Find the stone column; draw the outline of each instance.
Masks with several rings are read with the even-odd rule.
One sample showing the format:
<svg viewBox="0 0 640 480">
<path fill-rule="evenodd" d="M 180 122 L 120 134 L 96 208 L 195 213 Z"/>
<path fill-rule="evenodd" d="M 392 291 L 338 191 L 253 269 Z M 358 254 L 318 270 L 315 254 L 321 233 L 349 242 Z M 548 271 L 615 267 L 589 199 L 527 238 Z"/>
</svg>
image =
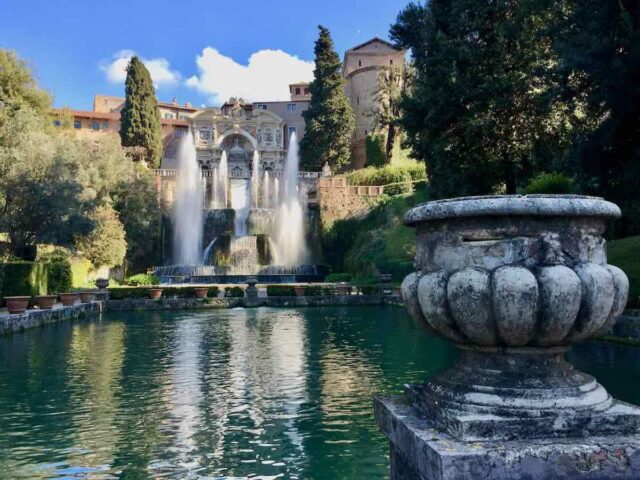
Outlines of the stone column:
<svg viewBox="0 0 640 480">
<path fill-rule="evenodd" d="M 629 287 L 627 276 L 618 268 L 607 264 L 603 235 L 607 221 L 621 216 L 617 205 L 594 197 L 536 195 L 480 197 L 431 202 L 408 211 L 404 223 L 417 229 L 416 271 L 404 280 L 401 293 L 409 314 L 433 334 L 451 340 L 460 351 L 459 363 L 423 384 L 407 386 L 404 396 L 375 399 L 375 414 L 379 425 L 391 442 L 391 479 L 563 479 L 640 479 L 640 408 L 614 399 L 592 376 L 578 371 L 563 358 L 573 343 L 591 339 L 614 324 L 626 305 Z"/>
</svg>

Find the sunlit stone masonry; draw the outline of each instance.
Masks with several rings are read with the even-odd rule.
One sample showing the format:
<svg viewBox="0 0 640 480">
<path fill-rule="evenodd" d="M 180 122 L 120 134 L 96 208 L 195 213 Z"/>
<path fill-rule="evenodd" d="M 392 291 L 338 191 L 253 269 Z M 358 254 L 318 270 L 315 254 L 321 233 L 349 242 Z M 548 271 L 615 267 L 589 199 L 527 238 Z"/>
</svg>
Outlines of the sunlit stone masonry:
<svg viewBox="0 0 640 480">
<path fill-rule="evenodd" d="M 409 313 L 428 330 L 455 343 L 461 355 L 457 364 L 424 384 L 407 386 L 404 396 L 375 399 L 375 411 L 378 424 L 390 440 L 392 480 L 419 479 L 640 479 L 640 408 L 614 399 L 593 377 L 575 370 L 563 357 L 573 343 L 594 338 L 613 325 L 625 307 L 629 286 L 627 276 L 618 268 L 607 264 L 604 234 L 606 222 L 621 215 L 618 206 L 598 198 L 575 196 L 497 196 L 454 199 L 424 204 L 407 212 L 404 223 L 417 229 L 416 272 L 406 277 L 401 291 Z"/>
</svg>

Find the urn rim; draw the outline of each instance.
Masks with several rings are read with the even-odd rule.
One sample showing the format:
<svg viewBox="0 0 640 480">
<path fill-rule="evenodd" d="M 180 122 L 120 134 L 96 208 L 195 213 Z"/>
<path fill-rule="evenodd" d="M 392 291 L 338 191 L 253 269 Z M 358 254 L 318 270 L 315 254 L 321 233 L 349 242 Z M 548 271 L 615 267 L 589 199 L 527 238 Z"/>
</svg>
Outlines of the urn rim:
<svg viewBox="0 0 640 480">
<path fill-rule="evenodd" d="M 506 195 L 461 197 L 427 202 L 409 210 L 404 217 L 404 223 L 408 226 L 415 226 L 421 223 L 458 218 L 489 216 L 521 216 L 544 217 L 588 217 L 608 219 L 615 219 L 621 217 L 621 212 L 618 206 L 599 197 L 576 195 L 537 195 Z"/>
</svg>

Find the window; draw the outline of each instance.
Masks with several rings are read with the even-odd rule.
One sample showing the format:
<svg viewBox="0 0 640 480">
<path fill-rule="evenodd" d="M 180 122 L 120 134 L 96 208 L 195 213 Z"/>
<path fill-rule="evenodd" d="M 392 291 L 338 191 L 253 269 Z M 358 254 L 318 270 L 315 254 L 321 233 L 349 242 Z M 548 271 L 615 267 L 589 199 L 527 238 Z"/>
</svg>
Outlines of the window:
<svg viewBox="0 0 640 480">
<path fill-rule="evenodd" d="M 300 95 L 301 94 L 301 90 L 298 86 L 295 90 L 295 94 L 298 95 Z"/>
<path fill-rule="evenodd" d="M 287 104 L 287 111 L 290 112 L 295 112 L 297 109 L 297 104 L 293 103 L 289 103 L 291 104 Z"/>
<path fill-rule="evenodd" d="M 181 128 L 177 128 L 174 133 L 175 137 L 180 138 L 186 135 L 187 131 L 188 130 Z"/>
<path fill-rule="evenodd" d="M 360 105 L 360 98 L 358 97 L 357 96 L 356 101 L 357 105 Z"/>
<path fill-rule="evenodd" d="M 180 113 L 178 116 L 179 119 L 183 119 L 184 120 L 188 119 L 188 115 L 186 114 Z"/>
<path fill-rule="evenodd" d="M 165 119 L 173 119 L 175 118 L 173 113 L 165 113 L 164 116 Z"/>
<path fill-rule="evenodd" d="M 61 125 L 61 121 L 59 120 L 55 120 L 54 119 L 53 124 L 56 127 L 60 127 Z"/>
<path fill-rule="evenodd" d="M 362 62 L 363 61 L 359 60 L 358 65 L 360 68 L 362 66 Z"/>
<path fill-rule="evenodd" d="M 76 129 L 80 129 L 82 126 L 81 121 L 79 120 L 74 120 L 74 128 Z"/>
<path fill-rule="evenodd" d="M 102 124 L 102 128 L 103 130 L 107 130 L 109 129 L 109 125 L 108 122 L 103 122 Z"/>
<path fill-rule="evenodd" d="M 307 95 L 309 94 L 309 88 L 307 87 L 305 88 L 304 89 L 304 94 Z"/>
<path fill-rule="evenodd" d="M 100 130 L 100 122 L 96 121 L 93 121 L 91 124 L 91 128 L 96 131 Z"/>
<path fill-rule="evenodd" d="M 390 59 L 390 65 L 393 65 L 393 59 Z"/>
<path fill-rule="evenodd" d="M 267 110 L 267 105 L 265 104 L 257 104 L 255 105 L 256 109 L 261 110 L 259 109 L 263 110 Z"/>
<path fill-rule="evenodd" d="M 206 131 L 199 131 L 199 136 L 200 140 L 207 141 L 209 141 L 211 137 L 211 133 L 212 132 L 204 130 Z"/>
<path fill-rule="evenodd" d="M 293 126 L 289 126 L 291 127 L 288 127 L 288 135 L 290 139 L 292 135 L 295 134 L 297 135 L 297 127 Z"/>
</svg>

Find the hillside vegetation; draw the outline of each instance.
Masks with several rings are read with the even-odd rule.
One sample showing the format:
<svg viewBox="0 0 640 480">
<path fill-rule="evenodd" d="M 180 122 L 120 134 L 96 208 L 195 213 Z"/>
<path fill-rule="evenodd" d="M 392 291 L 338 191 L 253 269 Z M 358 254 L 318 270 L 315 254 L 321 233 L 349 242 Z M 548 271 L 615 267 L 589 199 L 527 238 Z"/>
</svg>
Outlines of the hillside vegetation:
<svg viewBox="0 0 640 480">
<path fill-rule="evenodd" d="M 375 278 L 382 273 L 392 273 L 395 282 L 401 281 L 405 275 L 413 270 L 413 258 L 415 254 L 415 230 L 403 225 L 402 220 L 407 210 L 421 203 L 428 201 L 428 193 L 423 183 L 417 185 L 413 193 L 382 198 L 369 214 L 364 219 L 350 219 L 337 221 L 328 229 L 323 231 L 322 244 L 325 258 L 335 272 L 349 272 L 358 280 L 364 281 Z"/>
<path fill-rule="evenodd" d="M 630 284 L 629 307 L 636 308 L 640 308 L 640 236 L 634 236 L 618 240 L 608 242 L 608 263 L 617 266 L 623 270 L 629 278 Z"/>
</svg>

